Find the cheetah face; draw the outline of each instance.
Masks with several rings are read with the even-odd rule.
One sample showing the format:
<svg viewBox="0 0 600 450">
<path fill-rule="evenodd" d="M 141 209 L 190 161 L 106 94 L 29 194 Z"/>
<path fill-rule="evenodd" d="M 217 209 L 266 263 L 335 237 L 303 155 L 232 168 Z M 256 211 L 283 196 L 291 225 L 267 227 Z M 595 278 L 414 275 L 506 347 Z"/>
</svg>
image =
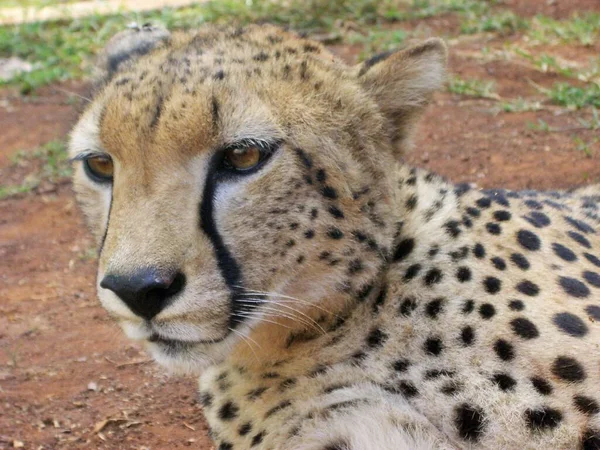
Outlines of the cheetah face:
<svg viewBox="0 0 600 450">
<path fill-rule="evenodd" d="M 72 133 L 71 152 L 76 165 L 74 178 L 75 192 L 99 247 L 98 294 L 102 304 L 130 338 L 143 341 L 158 361 L 171 368 L 190 371 L 221 360 L 241 342 L 268 329 L 272 341 L 291 328 L 314 327 L 319 314 L 344 308 L 343 296 L 361 291 L 383 266 L 397 225 L 389 173 L 404 146 L 413 121 L 443 79 L 446 52 L 441 41 L 432 40 L 389 55 L 381 55 L 357 67 L 347 68 L 317 44 L 268 26 L 237 29 L 208 28 L 192 34 L 172 34 L 148 26 L 127 31 L 113 38 L 101 58 L 99 91 Z"/>
</svg>

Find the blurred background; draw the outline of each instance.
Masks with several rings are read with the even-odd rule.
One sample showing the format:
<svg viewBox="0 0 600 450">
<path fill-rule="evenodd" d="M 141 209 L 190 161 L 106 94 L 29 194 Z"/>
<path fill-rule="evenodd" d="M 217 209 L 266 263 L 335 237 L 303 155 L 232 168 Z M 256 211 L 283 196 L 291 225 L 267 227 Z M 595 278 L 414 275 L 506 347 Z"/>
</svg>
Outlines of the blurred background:
<svg viewBox="0 0 600 450">
<path fill-rule="evenodd" d="M 320 41 L 350 64 L 405 44 L 408 40 L 440 35 L 449 43 L 451 76 L 421 122 L 414 150 L 405 156 L 410 163 L 435 170 L 458 182 L 471 181 L 482 187 L 536 188 L 541 189 L 568 188 L 600 181 L 600 8 L 599 0 L 234 0 L 194 2 L 183 0 L 0 0 L 0 449 L 148 449 L 211 448 L 201 410 L 195 401 L 196 380 L 167 377 L 137 346 L 126 340 L 100 307 L 94 293 L 95 250 L 73 202 L 65 145 L 66 137 L 88 95 L 93 56 L 112 35 L 131 23 L 159 22 L 170 28 L 197 28 L 208 22 L 239 24 L 269 22 L 289 27 Z"/>
</svg>

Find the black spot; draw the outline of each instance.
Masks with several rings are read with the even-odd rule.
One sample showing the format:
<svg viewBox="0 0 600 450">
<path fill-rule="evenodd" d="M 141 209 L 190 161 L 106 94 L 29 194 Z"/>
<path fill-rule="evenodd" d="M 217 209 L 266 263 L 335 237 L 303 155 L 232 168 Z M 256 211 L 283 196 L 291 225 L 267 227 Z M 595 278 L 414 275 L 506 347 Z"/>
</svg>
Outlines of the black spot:
<svg viewBox="0 0 600 450">
<path fill-rule="evenodd" d="M 585 336 L 588 332 L 588 328 L 581 318 L 573 314 L 568 312 L 560 313 L 554 315 L 553 320 L 554 324 L 565 333 L 570 335 L 574 337 L 581 337 Z"/>
<path fill-rule="evenodd" d="M 595 431 L 590 429 L 585 431 L 582 438 L 581 445 L 581 450 L 600 450 L 600 431 Z"/>
<path fill-rule="evenodd" d="M 311 157 L 303 150 L 299 148 L 295 148 L 294 150 L 297 155 L 306 168 L 311 169 L 313 164 Z M 315 211 L 317 210 L 312 210 Z"/>
<path fill-rule="evenodd" d="M 358 273 L 364 270 L 363 262 L 359 259 L 354 259 L 349 263 L 348 268 L 348 273 L 349 275 L 353 275 Z"/>
<path fill-rule="evenodd" d="M 218 101 L 214 95 L 211 102 L 212 106 L 212 120 L 213 126 L 214 128 L 218 128 L 219 120 L 219 109 L 220 109 Z"/>
<path fill-rule="evenodd" d="M 426 371 L 425 375 L 425 379 L 436 379 L 443 376 L 447 376 L 449 377 L 454 376 L 455 372 L 451 370 L 445 369 L 434 369 Z"/>
<path fill-rule="evenodd" d="M 360 302 L 364 301 L 369 295 L 373 289 L 373 285 L 372 284 L 368 284 L 361 288 L 361 290 L 357 293 L 357 297 Z"/>
<path fill-rule="evenodd" d="M 481 213 L 479 209 L 472 207 L 467 207 L 466 210 L 467 214 L 468 214 L 473 217 L 476 218 L 480 217 Z"/>
<path fill-rule="evenodd" d="M 546 380 L 540 377 L 532 377 L 531 380 L 532 384 L 536 390 L 538 392 L 543 395 L 550 395 L 553 391 L 553 389 L 550 383 Z"/>
<path fill-rule="evenodd" d="M 265 434 L 264 430 L 252 437 L 251 446 L 253 447 L 259 445 L 263 441 Z"/>
<path fill-rule="evenodd" d="M 539 210 L 543 209 L 543 205 L 542 204 L 535 200 L 526 200 L 525 203 L 530 209 Z"/>
<path fill-rule="evenodd" d="M 414 297 L 406 297 L 401 303 L 399 309 L 399 313 L 403 316 L 410 316 L 413 311 L 417 308 L 417 303 Z"/>
<path fill-rule="evenodd" d="M 596 400 L 586 396 L 578 395 L 574 397 L 574 403 L 579 411 L 588 415 L 592 415 L 600 413 L 600 406 Z"/>
<path fill-rule="evenodd" d="M 340 229 L 334 227 L 330 227 L 327 232 L 327 236 L 332 239 L 338 240 L 343 238 L 344 234 L 343 233 Z"/>
<path fill-rule="evenodd" d="M 495 277 L 486 277 L 484 280 L 484 286 L 486 291 L 490 294 L 495 294 L 499 292 L 501 288 L 501 280 Z"/>
<path fill-rule="evenodd" d="M 584 253 L 584 257 L 590 262 L 595 265 L 595 266 L 600 267 L 600 258 L 588 253 Z"/>
<path fill-rule="evenodd" d="M 458 382 L 453 380 L 444 384 L 440 390 L 443 394 L 450 396 L 454 395 L 456 392 L 460 391 L 461 387 L 462 387 L 461 383 Z"/>
<path fill-rule="evenodd" d="M 202 406 L 206 408 L 210 407 L 212 405 L 213 401 L 213 395 L 208 392 L 201 392 L 199 395 L 199 400 Z"/>
<path fill-rule="evenodd" d="M 586 307 L 586 311 L 592 319 L 600 321 L 600 306 L 592 305 L 590 305 Z"/>
<path fill-rule="evenodd" d="M 464 267 L 459 267 L 456 274 L 457 279 L 462 283 L 467 282 L 471 280 L 472 276 L 471 270 L 467 267 L 462 266 Z"/>
<path fill-rule="evenodd" d="M 254 389 L 249 392 L 246 394 L 247 398 L 251 401 L 255 400 L 261 397 L 264 392 L 269 388 L 265 387 L 260 387 L 255 389 Z"/>
<path fill-rule="evenodd" d="M 398 372 L 403 372 L 407 371 L 410 365 L 411 364 L 409 360 L 405 359 L 398 359 L 400 360 L 396 360 L 393 364 L 393 369 Z"/>
<path fill-rule="evenodd" d="M 231 443 L 224 441 L 222 442 L 221 442 L 218 448 L 218 450 L 233 450 L 233 446 Z"/>
<path fill-rule="evenodd" d="M 344 214 L 342 210 L 341 210 L 337 207 L 333 205 L 331 205 L 328 209 L 329 213 L 335 218 L 338 219 L 342 219 L 344 218 Z"/>
<path fill-rule="evenodd" d="M 528 230 L 519 230 L 517 233 L 517 241 L 526 249 L 532 251 L 538 251 L 541 247 L 541 242 L 538 236 L 534 233 Z"/>
<path fill-rule="evenodd" d="M 218 417 L 222 420 L 226 421 L 230 421 L 237 417 L 239 412 L 239 407 L 231 401 L 227 401 L 219 410 L 218 413 Z"/>
<path fill-rule="evenodd" d="M 539 409 L 529 409 L 525 411 L 525 418 L 530 429 L 536 431 L 541 431 L 556 428 L 562 420 L 562 413 L 555 409 L 548 407 L 543 407 Z"/>
<path fill-rule="evenodd" d="M 380 291 L 378 295 L 373 304 L 373 312 L 375 313 L 379 311 L 380 309 L 384 304 L 387 296 L 387 286 L 384 286 Z"/>
<path fill-rule="evenodd" d="M 498 357 L 504 361 L 510 361 L 514 359 L 515 355 L 514 348 L 512 344 L 507 341 L 503 339 L 498 339 L 494 344 L 493 348 L 496 353 Z"/>
<path fill-rule="evenodd" d="M 493 213 L 493 216 L 496 221 L 507 221 L 511 219 L 511 215 L 509 211 L 503 210 L 498 210 Z"/>
<path fill-rule="evenodd" d="M 598 273 L 589 271 L 585 271 L 583 274 L 583 278 L 591 285 L 595 287 L 600 287 L 600 276 Z"/>
<path fill-rule="evenodd" d="M 576 298 L 585 298 L 590 295 L 590 291 L 588 287 L 582 282 L 574 278 L 566 277 L 559 277 L 559 283 L 565 292 L 569 295 Z"/>
<path fill-rule="evenodd" d="M 282 392 L 296 385 L 298 381 L 294 378 L 287 378 L 280 383 L 279 387 L 279 391 Z"/>
<path fill-rule="evenodd" d="M 491 202 L 490 198 L 486 197 L 484 197 L 477 200 L 476 203 L 480 208 L 486 208 L 490 207 L 491 203 Z"/>
<path fill-rule="evenodd" d="M 538 286 L 534 283 L 528 280 L 524 280 L 517 284 L 516 289 L 521 293 L 528 296 L 536 296 L 538 295 L 540 290 Z"/>
<path fill-rule="evenodd" d="M 503 391 L 514 391 L 514 388 L 517 384 L 516 380 L 507 374 L 503 373 L 499 373 L 492 376 L 492 381 Z"/>
<path fill-rule="evenodd" d="M 264 416 L 265 419 L 287 408 L 291 406 L 291 402 L 288 400 L 286 400 L 281 402 L 277 405 L 267 411 Z"/>
<path fill-rule="evenodd" d="M 520 300 L 511 300 L 509 303 L 509 308 L 514 311 L 522 311 L 525 307 L 524 303 Z"/>
<path fill-rule="evenodd" d="M 551 222 L 547 215 L 543 213 L 539 212 L 532 212 L 527 216 L 523 216 L 524 219 L 532 225 L 537 228 L 542 228 L 548 226 Z"/>
<path fill-rule="evenodd" d="M 417 276 L 421 269 L 421 265 L 419 264 L 416 264 L 409 266 L 406 271 L 404 277 L 404 281 L 409 281 L 413 279 L 413 278 Z"/>
<path fill-rule="evenodd" d="M 465 440 L 473 442 L 477 442 L 480 438 L 485 428 L 485 417 L 483 412 L 480 408 L 464 403 L 455 409 L 455 416 L 454 421 L 460 437 Z"/>
<path fill-rule="evenodd" d="M 324 186 L 321 191 L 322 195 L 326 198 L 331 199 L 337 199 L 337 193 L 335 189 L 333 187 L 329 186 Z"/>
<path fill-rule="evenodd" d="M 525 339 L 531 339 L 539 337 L 539 332 L 536 326 L 529 320 L 525 318 L 521 317 L 513 320 L 510 323 L 514 333 L 519 336 Z"/>
<path fill-rule="evenodd" d="M 489 233 L 493 235 L 500 235 L 502 230 L 499 224 L 490 222 L 486 224 L 486 228 Z"/>
<path fill-rule="evenodd" d="M 485 249 L 482 244 L 478 243 L 474 246 L 473 252 L 476 257 L 480 259 L 484 258 L 486 253 L 485 250 Z"/>
<path fill-rule="evenodd" d="M 526 270 L 530 268 L 530 264 L 529 262 L 523 254 L 519 253 L 513 253 L 511 256 L 511 261 L 518 267 L 523 270 Z"/>
<path fill-rule="evenodd" d="M 490 259 L 495 268 L 502 271 L 506 269 L 506 263 L 503 258 L 498 257 L 494 257 Z"/>
<path fill-rule="evenodd" d="M 311 229 L 310 229 L 306 231 L 305 231 L 304 235 L 306 239 L 312 239 L 315 235 L 315 231 Z"/>
<path fill-rule="evenodd" d="M 249 422 L 247 422 L 243 424 L 238 428 L 238 433 L 240 436 L 244 436 L 248 434 L 252 429 L 252 424 Z"/>
<path fill-rule="evenodd" d="M 472 300 L 466 300 L 463 306 L 462 310 L 463 314 L 470 314 L 474 309 L 474 301 Z"/>
<path fill-rule="evenodd" d="M 472 327 L 470 326 L 465 326 L 461 331 L 460 339 L 465 344 L 463 345 L 468 346 L 472 345 L 475 339 L 475 333 Z"/>
<path fill-rule="evenodd" d="M 454 220 L 450 220 L 452 221 L 447 222 L 444 226 L 447 232 L 451 237 L 455 238 L 459 236 L 461 232 L 460 226 L 460 222 Z"/>
<path fill-rule="evenodd" d="M 393 261 L 400 261 L 404 259 L 413 251 L 415 243 L 413 238 L 408 238 L 401 241 L 396 247 L 394 252 Z"/>
<path fill-rule="evenodd" d="M 572 262 L 578 259 L 575 253 L 568 248 L 562 245 L 557 243 L 553 243 L 552 248 L 555 254 L 562 259 L 569 262 Z"/>
<path fill-rule="evenodd" d="M 488 320 L 492 318 L 496 313 L 496 309 L 493 305 L 488 303 L 485 303 L 480 306 L 479 311 L 480 314 L 482 318 Z"/>
<path fill-rule="evenodd" d="M 435 337 L 433 338 L 429 338 L 425 341 L 424 348 L 426 352 L 427 353 L 432 355 L 437 356 L 441 353 L 443 349 L 443 345 L 442 341 L 439 337 Z"/>
<path fill-rule="evenodd" d="M 381 347 L 385 343 L 388 338 L 387 334 L 378 328 L 374 328 L 369 334 L 366 339 L 367 344 L 370 348 L 374 348 Z"/>
<path fill-rule="evenodd" d="M 437 268 L 433 268 L 429 270 L 425 276 L 424 281 L 427 286 L 431 286 L 438 283 L 442 280 L 443 276 L 442 272 L 438 269 Z"/>
<path fill-rule="evenodd" d="M 218 70 L 213 76 L 214 79 L 217 80 L 223 80 L 225 76 L 225 74 L 223 70 Z"/>
<path fill-rule="evenodd" d="M 443 311 L 444 304 L 445 300 L 444 298 L 437 298 L 427 303 L 427 304 L 425 308 L 426 315 L 430 317 L 430 318 L 435 319 L 438 317 L 439 313 Z"/>
<path fill-rule="evenodd" d="M 263 51 L 262 51 L 257 54 L 253 56 L 254 61 L 263 62 L 269 59 L 269 55 Z"/>
<path fill-rule="evenodd" d="M 316 219 L 318 216 L 318 210 L 316 208 L 312 208 L 314 209 L 311 209 L 311 219 Z"/>
<path fill-rule="evenodd" d="M 582 382 L 587 377 L 584 369 L 578 361 L 573 358 L 565 356 L 559 356 L 554 362 L 552 366 L 552 373 L 557 377 L 563 380 L 571 382 Z"/>
<path fill-rule="evenodd" d="M 323 450 L 349 450 L 350 448 L 347 443 L 348 442 L 340 441 L 338 442 L 334 442 L 329 444 L 322 449 Z"/>
<path fill-rule="evenodd" d="M 414 384 L 408 381 L 400 381 L 397 386 L 398 390 L 406 397 L 409 398 L 417 396 L 419 393 L 417 388 L 416 388 Z"/>
<path fill-rule="evenodd" d="M 590 233 L 595 234 L 595 231 L 591 226 L 584 222 L 573 218 L 572 217 L 564 216 L 565 220 L 574 227 L 578 230 L 582 232 L 587 234 Z"/>
<path fill-rule="evenodd" d="M 418 198 L 417 196 L 413 194 L 407 199 L 405 205 L 408 210 L 414 210 L 414 209 L 416 206 Z"/>
<path fill-rule="evenodd" d="M 584 247 L 590 249 L 591 245 L 588 239 L 587 239 L 582 235 L 576 232 L 570 231 L 566 234 L 570 237 L 575 241 Z"/>
</svg>

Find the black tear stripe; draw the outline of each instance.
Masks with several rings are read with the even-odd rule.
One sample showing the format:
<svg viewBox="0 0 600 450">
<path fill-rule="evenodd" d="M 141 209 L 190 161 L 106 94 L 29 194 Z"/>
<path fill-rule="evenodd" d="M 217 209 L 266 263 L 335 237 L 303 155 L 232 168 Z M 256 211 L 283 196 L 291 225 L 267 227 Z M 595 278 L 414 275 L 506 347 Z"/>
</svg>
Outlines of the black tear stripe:
<svg viewBox="0 0 600 450">
<path fill-rule="evenodd" d="M 234 328 L 245 319 L 237 314 L 237 313 L 254 309 L 260 303 L 245 303 L 241 301 L 243 289 L 241 288 L 243 281 L 241 269 L 239 265 L 225 244 L 217 229 L 214 214 L 214 200 L 216 188 L 219 178 L 216 167 L 220 160 L 221 155 L 217 154 L 214 155 L 209 164 L 208 172 L 202 200 L 199 208 L 200 220 L 200 227 L 211 241 L 213 245 L 219 269 L 224 280 L 230 291 L 230 295 L 231 311 L 229 321 L 230 328 Z"/>
<path fill-rule="evenodd" d="M 106 225 L 100 244 L 98 251 L 98 259 L 101 256 L 109 228 L 111 212 L 112 210 L 113 197 L 112 186 L 111 189 L 111 193 L 109 207 Z"/>
</svg>

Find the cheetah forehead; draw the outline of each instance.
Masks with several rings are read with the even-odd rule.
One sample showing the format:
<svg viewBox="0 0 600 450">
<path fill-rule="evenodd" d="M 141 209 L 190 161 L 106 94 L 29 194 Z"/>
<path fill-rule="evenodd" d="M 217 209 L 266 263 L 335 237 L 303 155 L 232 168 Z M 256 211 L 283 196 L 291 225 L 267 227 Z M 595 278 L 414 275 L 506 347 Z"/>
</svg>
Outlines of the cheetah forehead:
<svg viewBox="0 0 600 450">
<path fill-rule="evenodd" d="M 320 44 L 272 26 L 251 26 L 244 28 L 228 28 L 208 26 L 195 32 L 175 32 L 167 37 L 160 35 L 160 42 L 143 55 L 134 54 L 129 62 L 123 57 L 124 46 L 121 42 L 109 43 L 103 57 L 106 70 L 97 96 L 73 134 L 73 151 L 82 148 L 103 148 L 118 158 L 142 153 L 153 147 L 172 158 L 174 153 L 191 152 L 240 139 L 265 139 L 276 140 L 282 137 L 282 123 L 291 118 L 304 119 L 308 115 L 302 106 L 308 92 L 299 92 L 295 101 L 291 98 L 295 86 L 310 85 L 311 92 L 331 90 L 333 96 L 340 96 L 335 82 L 344 78 L 351 83 L 350 70 Z M 145 49 L 149 45 L 145 39 L 140 43 Z M 273 117 L 276 108 L 280 117 Z"/>
</svg>

